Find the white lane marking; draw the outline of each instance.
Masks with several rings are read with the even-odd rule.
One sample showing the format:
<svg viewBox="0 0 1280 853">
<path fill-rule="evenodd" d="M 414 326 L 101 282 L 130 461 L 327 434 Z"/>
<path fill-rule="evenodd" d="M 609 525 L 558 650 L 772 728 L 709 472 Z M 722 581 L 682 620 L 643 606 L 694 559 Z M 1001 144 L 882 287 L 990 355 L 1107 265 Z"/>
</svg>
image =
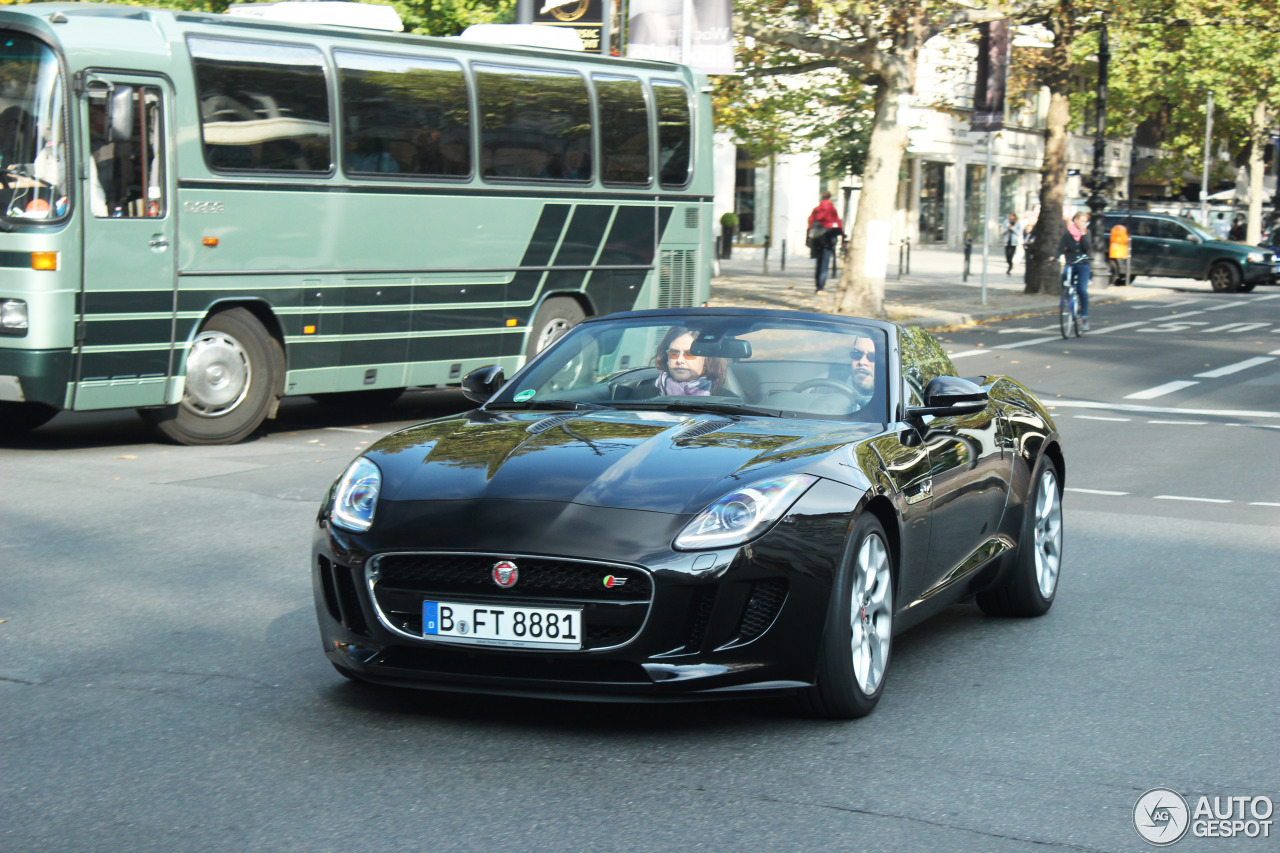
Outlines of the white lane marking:
<svg viewBox="0 0 1280 853">
<path fill-rule="evenodd" d="M 1131 306 L 1134 310 L 1151 309 L 1163 309 L 1199 303 L 1199 299 L 1194 298 L 1168 303 L 1163 303 L 1143 304 Z"/>
<path fill-rule="evenodd" d="M 1149 324 L 1151 320 L 1144 320 L 1103 327 L 1098 329 L 1091 330 L 1089 334 L 1094 335 L 1104 334 L 1116 331 Z"/>
<path fill-rule="evenodd" d="M 1272 357 L 1266 356 L 1260 356 L 1218 368 L 1213 370 L 1195 374 L 1196 378 L 1216 378 L 1229 375 L 1246 369 L 1268 363 L 1276 360 Z"/>
<path fill-rule="evenodd" d="M 1280 356 L 1280 350 L 1274 350 L 1267 354 L 1274 356 Z"/>
<path fill-rule="evenodd" d="M 1232 500 L 1198 497 L 1166 495 L 1157 495 L 1152 499 L 1161 500 L 1168 500 L 1224 504 L 1232 503 Z"/>
<path fill-rule="evenodd" d="M 378 432 L 378 430 L 357 428 L 350 428 L 328 427 L 330 428 L 323 428 L 328 431 L 336 431 L 358 433 L 373 433 Z"/>
<path fill-rule="evenodd" d="M 1209 308 L 1203 310 L 1208 311 L 1215 311 L 1222 310 L 1234 307 L 1238 307 L 1241 303 L 1238 301 L 1232 301 Z"/>
<path fill-rule="evenodd" d="M 1172 420 L 1149 420 L 1147 424 L 1172 425 L 1207 425 L 1208 422 L 1202 421 Z"/>
<path fill-rule="evenodd" d="M 1131 421 L 1131 418 L 1117 417 L 1082 415 L 1075 415 L 1075 419 L 1086 419 L 1100 421 L 1127 422 Z"/>
<path fill-rule="evenodd" d="M 1250 301 L 1257 302 L 1270 300 L 1280 298 L 1280 294 L 1268 294 L 1270 295 L 1257 296 Z"/>
<path fill-rule="evenodd" d="M 963 351 L 958 353 L 950 354 L 949 356 L 952 360 L 985 353 L 988 350 L 982 349 L 970 349 L 972 350 Z"/>
<path fill-rule="evenodd" d="M 1250 506 L 1280 507 L 1280 503 L 1274 502 L 1250 502 Z"/>
<path fill-rule="evenodd" d="M 1143 328 L 1138 331 L 1149 333 L 1189 332 L 1193 326 L 1204 325 L 1209 325 L 1209 321 L 1190 321 L 1184 322 L 1172 321 L 1170 322 L 1163 322 L 1149 328 Z"/>
<path fill-rule="evenodd" d="M 1019 327 L 999 330 L 998 334 L 1008 334 L 1052 331 L 1058 329 L 1058 325 L 1048 325 L 1041 327 Z"/>
<path fill-rule="evenodd" d="M 1066 400 L 1055 399 L 1044 403 L 1050 409 L 1061 408 L 1076 408 L 1095 409 L 1153 414 L 1161 414 L 1242 418 L 1257 418 L 1280 419 L 1280 412 L 1240 410 L 1214 410 L 1148 406 L 1136 404 L 1112 403 L 1094 401 Z"/>
<path fill-rule="evenodd" d="M 1003 349 L 1016 348 L 1054 341 L 1063 340 L 1058 336 L 1035 338 L 1022 341 L 1013 342 L 994 346 L 992 349 Z"/>
<path fill-rule="evenodd" d="M 1211 328 L 1200 330 L 1200 333 L 1230 332 L 1232 334 L 1236 334 L 1264 328 L 1272 324 L 1268 322 L 1235 322 Z"/>
<path fill-rule="evenodd" d="M 1176 380 L 1164 384 L 1126 395 L 1125 399 L 1151 399 L 1165 395 L 1199 384 L 1197 381 L 1187 380 Z"/>
<path fill-rule="evenodd" d="M 1108 496 L 1124 496 L 1130 494 L 1130 492 L 1103 490 L 1067 487 L 1064 491 L 1088 494 Z"/>
</svg>

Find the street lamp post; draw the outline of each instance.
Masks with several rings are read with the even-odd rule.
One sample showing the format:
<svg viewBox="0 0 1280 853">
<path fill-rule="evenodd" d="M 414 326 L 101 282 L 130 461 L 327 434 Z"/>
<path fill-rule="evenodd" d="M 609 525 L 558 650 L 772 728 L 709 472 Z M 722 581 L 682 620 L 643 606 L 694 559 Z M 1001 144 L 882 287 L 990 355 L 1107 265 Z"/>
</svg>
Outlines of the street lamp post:
<svg viewBox="0 0 1280 853">
<path fill-rule="evenodd" d="M 1090 227 L 1094 254 L 1092 265 L 1094 279 L 1104 286 L 1110 274 L 1108 262 L 1108 237 L 1103 216 L 1108 206 L 1106 194 L 1114 182 L 1105 175 L 1107 89 L 1108 83 L 1109 45 L 1106 14 L 1103 11 L 1099 36 L 1096 123 L 1094 145 L 1093 172 L 1084 185 L 1092 191 L 1087 201 L 1091 219 Z"/>
</svg>

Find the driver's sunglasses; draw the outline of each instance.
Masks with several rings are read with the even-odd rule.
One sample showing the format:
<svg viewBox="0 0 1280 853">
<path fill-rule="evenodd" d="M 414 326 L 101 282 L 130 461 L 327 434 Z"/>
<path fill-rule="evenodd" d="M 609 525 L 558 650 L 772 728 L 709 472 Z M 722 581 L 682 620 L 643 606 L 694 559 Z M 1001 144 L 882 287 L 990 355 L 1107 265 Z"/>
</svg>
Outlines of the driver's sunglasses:
<svg viewBox="0 0 1280 853">
<path fill-rule="evenodd" d="M 869 362 L 874 363 L 875 359 L 875 352 L 855 348 L 850 351 L 850 358 L 852 362 L 857 362 L 865 359 Z"/>
<path fill-rule="evenodd" d="M 683 356 L 686 361 L 691 360 L 697 360 L 702 358 L 701 356 L 697 356 L 688 351 L 672 348 L 666 350 L 667 357 L 674 359 Z"/>
</svg>

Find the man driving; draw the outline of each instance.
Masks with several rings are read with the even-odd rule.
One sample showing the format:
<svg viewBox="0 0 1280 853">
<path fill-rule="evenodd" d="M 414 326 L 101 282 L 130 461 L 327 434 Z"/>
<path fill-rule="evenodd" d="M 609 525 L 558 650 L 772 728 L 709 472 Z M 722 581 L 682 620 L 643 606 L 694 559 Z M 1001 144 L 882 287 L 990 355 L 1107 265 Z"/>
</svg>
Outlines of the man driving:
<svg viewBox="0 0 1280 853">
<path fill-rule="evenodd" d="M 852 379 L 851 385 L 857 396 L 855 401 L 860 407 L 865 406 L 874 393 L 876 368 L 875 364 L 876 350 L 875 340 L 866 336 L 857 336 L 850 351 L 850 356 Z"/>
</svg>

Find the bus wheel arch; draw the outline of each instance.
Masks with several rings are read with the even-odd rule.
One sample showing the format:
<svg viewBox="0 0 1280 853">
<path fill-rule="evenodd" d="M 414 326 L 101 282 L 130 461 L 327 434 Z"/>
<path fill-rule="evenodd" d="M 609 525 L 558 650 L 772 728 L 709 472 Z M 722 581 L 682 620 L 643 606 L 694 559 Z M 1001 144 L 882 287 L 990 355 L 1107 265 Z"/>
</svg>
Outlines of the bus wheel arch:
<svg viewBox="0 0 1280 853">
<path fill-rule="evenodd" d="M 530 359 L 540 351 L 556 341 L 570 329 L 591 314 L 591 306 L 583 302 L 579 295 L 552 295 L 545 299 L 538 308 L 531 321 L 525 351 L 526 359 Z"/>
<path fill-rule="evenodd" d="M 285 365 L 280 340 L 269 331 L 261 316 L 246 304 L 220 305 L 205 318 L 187 351 L 183 401 L 175 405 L 140 410 L 140 414 L 164 436 L 180 444 L 205 445 L 234 443 L 249 437 L 275 411 L 283 386 Z"/>
</svg>

